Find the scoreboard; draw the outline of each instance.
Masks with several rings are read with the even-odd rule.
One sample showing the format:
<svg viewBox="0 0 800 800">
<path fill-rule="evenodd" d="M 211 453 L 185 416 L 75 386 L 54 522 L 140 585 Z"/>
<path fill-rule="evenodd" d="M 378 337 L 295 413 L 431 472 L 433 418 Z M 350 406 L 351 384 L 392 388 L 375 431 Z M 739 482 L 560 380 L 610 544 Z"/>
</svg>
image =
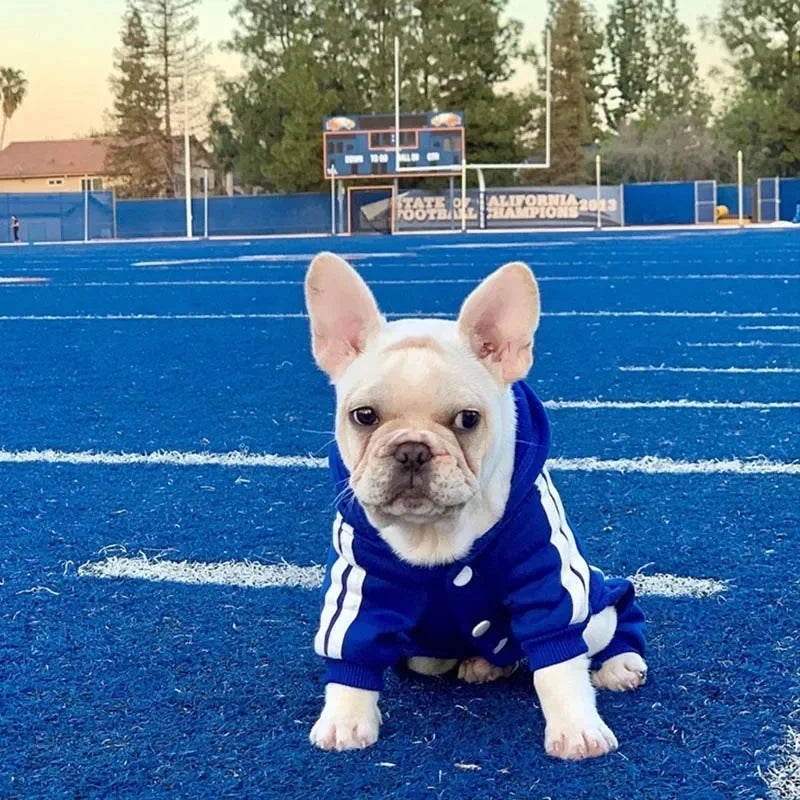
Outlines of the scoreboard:
<svg viewBox="0 0 800 800">
<path fill-rule="evenodd" d="M 325 117 L 323 123 L 323 170 L 328 180 L 333 169 L 337 177 L 347 179 L 391 177 L 405 177 L 453 174 L 453 170 L 444 168 L 461 165 L 465 149 L 464 113 L 447 111 L 400 115 L 399 150 L 400 172 L 396 170 L 395 114 L 356 115 Z M 425 167 L 416 174 L 413 167 Z"/>
</svg>

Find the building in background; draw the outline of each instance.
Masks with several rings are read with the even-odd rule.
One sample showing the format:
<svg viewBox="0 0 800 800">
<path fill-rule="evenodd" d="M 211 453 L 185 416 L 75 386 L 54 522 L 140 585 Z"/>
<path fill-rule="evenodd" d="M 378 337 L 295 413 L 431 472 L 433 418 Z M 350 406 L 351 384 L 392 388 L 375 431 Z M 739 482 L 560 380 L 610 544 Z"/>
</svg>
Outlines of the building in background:
<svg viewBox="0 0 800 800">
<path fill-rule="evenodd" d="M 108 166 L 108 152 L 113 139 L 109 137 L 92 137 L 79 139 L 13 142 L 0 152 L 0 193 L 79 192 L 88 187 L 91 191 L 109 190 L 124 184 L 126 175 L 112 173 Z M 208 170 L 209 192 L 213 193 L 217 182 L 211 153 L 193 136 L 191 142 L 193 195 L 202 193 L 205 170 Z M 183 137 L 176 136 L 174 148 L 175 158 L 175 196 L 184 196 L 184 180 Z"/>
</svg>

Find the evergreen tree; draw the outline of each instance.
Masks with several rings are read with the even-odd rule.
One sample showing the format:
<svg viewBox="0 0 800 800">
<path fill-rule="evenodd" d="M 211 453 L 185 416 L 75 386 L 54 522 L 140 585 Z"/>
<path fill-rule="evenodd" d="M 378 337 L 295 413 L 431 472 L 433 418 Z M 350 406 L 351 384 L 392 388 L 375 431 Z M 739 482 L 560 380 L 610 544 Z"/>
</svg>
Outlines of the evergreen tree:
<svg viewBox="0 0 800 800">
<path fill-rule="evenodd" d="M 158 77 L 149 66 L 149 44 L 140 13 L 135 6 L 131 6 L 124 17 L 120 48 L 115 51 L 115 74 L 110 80 L 115 99 L 113 115 L 115 141 L 109 151 L 109 168 L 116 174 L 127 176 L 127 181 L 119 187 L 122 196 L 140 197 L 157 196 L 165 191 L 167 177 L 161 154 L 161 120 L 159 116 L 161 97 Z"/>
<path fill-rule="evenodd" d="M 584 12 L 580 0 L 558 0 L 552 6 L 551 51 L 551 115 L 552 127 L 551 150 L 551 168 L 544 174 L 550 184 L 567 184 L 582 183 L 584 179 L 584 145 L 592 143 L 592 131 L 586 90 L 587 72 L 582 43 L 584 35 Z"/>
<path fill-rule="evenodd" d="M 608 122 L 616 129 L 626 120 L 649 120 L 656 122 L 673 117 L 707 117 L 710 103 L 699 84 L 696 50 L 690 40 L 688 28 L 678 17 L 676 0 L 615 0 L 610 12 L 606 30 L 613 88 L 607 107 Z"/>
<path fill-rule="evenodd" d="M 205 61 L 209 48 L 197 38 L 198 18 L 194 12 L 200 0 L 138 0 L 150 44 L 151 66 L 158 76 L 158 83 L 161 94 L 161 116 L 163 120 L 162 159 L 168 177 L 167 192 L 171 196 L 175 191 L 175 171 L 176 155 L 173 137 L 176 131 L 173 119 L 173 109 L 178 104 L 183 112 L 183 83 L 185 74 L 189 82 L 191 96 L 196 100 L 201 91 L 200 87 L 205 71 Z"/>
</svg>

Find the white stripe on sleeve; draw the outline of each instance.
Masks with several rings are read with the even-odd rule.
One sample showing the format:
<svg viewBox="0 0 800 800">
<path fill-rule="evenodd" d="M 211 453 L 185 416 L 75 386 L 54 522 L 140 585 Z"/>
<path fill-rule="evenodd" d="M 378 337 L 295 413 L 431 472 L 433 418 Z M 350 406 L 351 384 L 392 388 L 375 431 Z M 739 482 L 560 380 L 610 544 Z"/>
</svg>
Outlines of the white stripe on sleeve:
<svg viewBox="0 0 800 800">
<path fill-rule="evenodd" d="M 341 531 L 342 556 L 351 567 L 346 582 L 346 591 L 340 614 L 333 624 L 329 639 L 327 657 L 341 659 L 344 640 L 346 633 L 358 615 L 362 601 L 362 589 L 366 574 L 365 570 L 357 564 L 353 551 L 353 528 L 344 522 Z"/>
<path fill-rule="evenodd" d="M 327 634 L 338 608 L 338 601 L 342 588 L 342 578 L 347 562 L 342 556 L 338 541 L 340 528 L 344 524 L 341 515 L 337 513 L 333 525 L 333 545 L 338 557 L 331 570 L 331 582 L 325 595 L 320 618 L 320 625 L 314 641 L 314 648 L 316 653 L 321 656 L 326 656 L 325 645 Z"/>
<path fill-rule="evenodd" d="M 551 528 L 550 541 L 559 553 L 561 564 L 560 575 L 561 583 L 570 596 L 573 608 L 570 625 L 586 620 L 589 615 L 589 599 L 588 595 L 589 579 L 589 568 L 577 549 L 573 534 L 566 522 L 558 494 L 548 481 L 549 476 L 545 472 L 536 479 L 536 486 L 539 491 L 543 508 Z"/>
</svg>

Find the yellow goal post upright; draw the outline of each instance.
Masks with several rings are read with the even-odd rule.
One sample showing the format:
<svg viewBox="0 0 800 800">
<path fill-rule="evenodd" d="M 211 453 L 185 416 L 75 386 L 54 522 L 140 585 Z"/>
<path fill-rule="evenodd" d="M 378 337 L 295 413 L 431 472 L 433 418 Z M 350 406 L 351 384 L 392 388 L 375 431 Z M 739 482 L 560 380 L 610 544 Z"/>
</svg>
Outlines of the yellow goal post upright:
<svg viewBox="0 0 800 800">
<path fill-rule="evenodd" d="M 467 163 L 466 148 L 462 154 L 461 164 L 449 167 L 439 166 L 413 166 L 406 168 L 401 165 L 400 154 L 400 37 L 394 37 L 394 95 L 395 133 L 394 137 L 395 151 L 395 172 L 400 175 L 404 172 L 417 174 L 428 171 L 441 173 L 448 170 L 461 175 L 461 232 L 467 232 L 467 171 L 471 169 L 476 171 L 479 185 L 479 194 L 482 199 L 485 195 L 485 180 L 483 170 L 518 170 L 549 169 L 551 157 L 551 33 L 548 28 L 546 32 L 545 59 L 545 161 L 540 162 L 506 163 Z M 482 208 L 479 218 L 483 218 Z"/>
</svg>

